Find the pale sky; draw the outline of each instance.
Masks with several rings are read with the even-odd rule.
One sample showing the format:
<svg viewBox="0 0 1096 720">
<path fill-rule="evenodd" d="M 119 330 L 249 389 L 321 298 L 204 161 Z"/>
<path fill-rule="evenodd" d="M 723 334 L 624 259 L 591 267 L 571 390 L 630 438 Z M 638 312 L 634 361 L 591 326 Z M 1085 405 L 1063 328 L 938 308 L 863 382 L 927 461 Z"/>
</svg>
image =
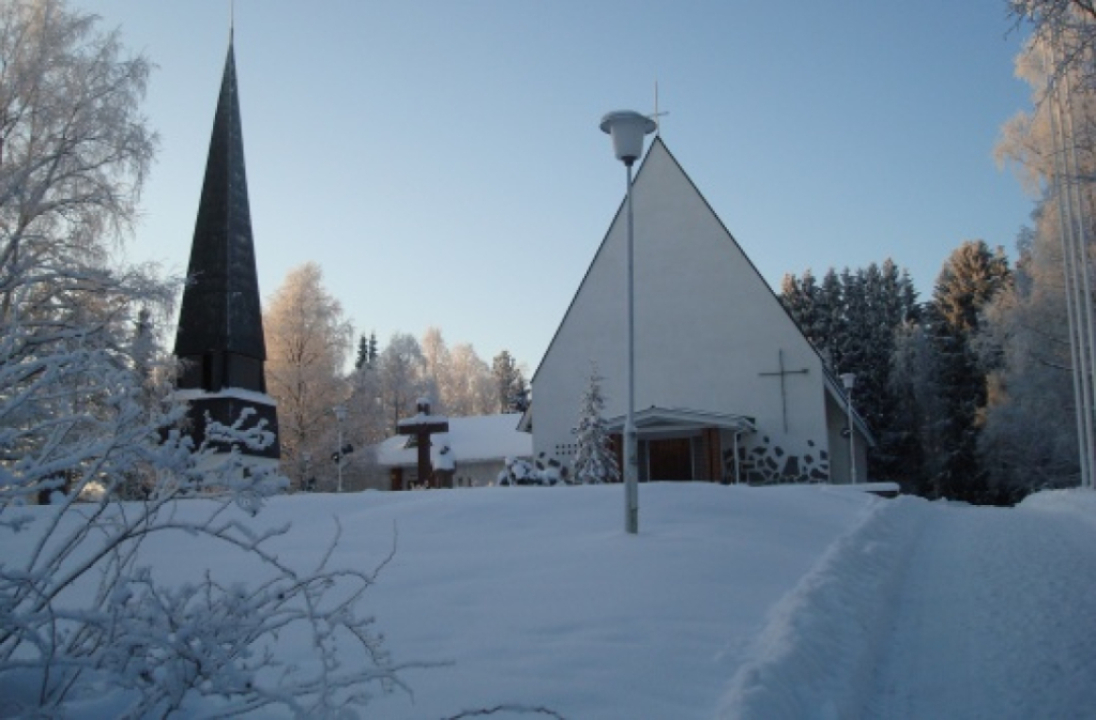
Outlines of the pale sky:
<svg viewBox="0 0 1096 720">
<path fill-rule="evenodd" d="M 391 334 L 440 327 L 448 343 L 469 342 L 487 362 L 503 348 L 535 370 L 624 195 L 624 170 L 597 124 L 610 109 L 653 111 L 655 80 L 659 85 L 663 140 L 771 286 L 777 288 L 784 273 L 863 266 L 890 257 L 910 271 L 925 300 L 946 256 L 964 240 L 979 238 L 1010 251 L 1033 206 L 1009 171 L 997 169 L 991 154 L 1002 123 L 1031 104 L 1026 86 L 1013 78 L 1013 59 L 1021 44 L 1003 0 L 845 0 L 719 1 L 499 0 L 375 2 L 371 0 L 236 0 L 235 45 L 253 226 L 261 292 L 268 298 L 293 267 L 314 260 L 358 332 L 375 331 L 383 348 Z M 155 260 L 180 276 L 186 268 L 228 36 L 228 0 L 70 0 L 102 16 L 106 27 L 121 26 L 126 46 L 143 51 L 158 65 L 144 110 L 163 143 L 143 200 L 144 218 L 127 250 L 132 260 Z"/>
</svg>

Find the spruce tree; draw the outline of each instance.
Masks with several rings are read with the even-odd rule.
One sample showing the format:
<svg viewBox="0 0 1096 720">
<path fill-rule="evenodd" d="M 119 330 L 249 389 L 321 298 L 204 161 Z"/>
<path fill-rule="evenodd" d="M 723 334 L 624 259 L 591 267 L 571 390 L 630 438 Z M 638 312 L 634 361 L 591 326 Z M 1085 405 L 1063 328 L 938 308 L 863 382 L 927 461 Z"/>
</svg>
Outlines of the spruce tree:
<svg viewBox="0 0 1096 720">
<path fill-rule="evenodd" d="M 829 368 L 832 370 L 840 365 L 842 354 L 842 339 L 846 331 L 845 312 L 845 292 L 836 270 L 830 268 L 825 275 L 819 293 L 819 334 L 823 339 L 820 351 Z"/>
<path fill-rule="evenodd" d="M 800 278 L 792 274 L 786 274 L 783 279 L 780 299 L 785 308 L 809 342 L 818 349 L 824 347 L 826 340 L 821 314 L 823 307 L 819 299 L 820 290 L 810 269 L 806 269 Z"/>
<path fill-rule="evenodd" d="M 876 443 L 868 452 L 873 476 L 900 479 L 908 466 L 911 433 L 896 410 L 897 392 L 894 386 L 893 357 L 896 345 L 895 335 L 904 323 L 918 317 L 916 292 L 907 272 L 899 271 L 892 259 L 886 259 L 881 266 L 875 263 L 855 271 L 847 268 L 840 273 L 831 268 L 819 286 L 808 269 L 800 279 L 791 274 L 784 278 L 781 300 L 808 339 L 819 352 L 827 366 L 834 373 L 852 372 L 857 375 L 855 406 L 875 435 Z"/>
<path fill-rule="evenodd" d="M 574 477 L 577 484 L 596 484 L 620 481 L 620 471 L 611 443 L 611 439 L 603 415 L 605 401 L 601 388 L 602 377 L 599 373 L 596 364 L 592 364 L 589 383 L 581 398 L 578 424 L 574 429 L 577 447 L 574 463 Z"/>
<path fill-rule="evenodd" d="M 371 367 L 377 359 L 379 354 L 377 338 L 375 331 L 371 331 L 368 343 L 368 363 Z"/>
<path fill-rule="evenodd" d="M 507 350 L 502 350 L 493 360 L 491 369 L 498 395 L 498 402 L 499 412 L 524 412 L 528 405 L 528 392 L 524 376 L 516 361 Z"/>
<path fill-rule="evenodd" d="M 979 330 L 981 309 L 1010 282 L 1011 273 L 1002 249 L 991 251 L 983 240 L 965 242 L 950 255 L 937 280 L 929 313 L 932 341 L 938 368 L 937 386 L 943 411 L 939 419 L 941 446 L 932 470 L 929 489 L 933 495 L 977 502 L 985 500 L 987 479 L 979 460 L 977 448 L 981 422 L 980 416 L 986 405 L 987 369 L 982 366 L 973 343 Z"/>
<path fill-rule="evenodd" d="M 368 342 L 365 336 L 361 335 L 359 339 L 356 358 L 355 361 L 355 370 L 360 370 L 368 364 L 369 360 Z"/>
</svg>

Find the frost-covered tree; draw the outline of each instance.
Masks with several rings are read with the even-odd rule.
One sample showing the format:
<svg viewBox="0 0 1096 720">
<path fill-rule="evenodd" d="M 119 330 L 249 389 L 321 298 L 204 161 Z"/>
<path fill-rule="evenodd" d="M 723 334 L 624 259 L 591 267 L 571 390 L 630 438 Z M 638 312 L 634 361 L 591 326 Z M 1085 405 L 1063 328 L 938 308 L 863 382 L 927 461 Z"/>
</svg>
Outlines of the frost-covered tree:
<svg viewBox="0 0 1096 720">
<path fill-rule="evenodd" d="M 413 335 L 405 333 L 394 333 L 378 360 L 379 404 L 388 434 L 395 434 L 399 420 L 414 413 L 417 399 L 421 397 L 436 398 L 436 389 L 426 378 L 424 371 L 424 359 L 421 347 Z"/>
<path fill-rule="evenodd" d="M 140 384 L 135 376 L 152 353 L 148 334 L 137 344 L 131 331 L 142 308 L 168 314 L 172 290 L 147 268 L 112 268 L 109 251 L 132 230 L 139 193 L 155 151 L 156 139 L 139 111 L 150 68 L 144 56 L 126 57 L 117 32 L 99 33 L 94 16 L 70 10 L 61 2 L 7 2 L 0 5 L 0 476 L 0 486 L 17 495 L 47 498 L 53 490 L 74 489 L 120 440 L 112 435 L 131 391 Z"/>
<path fill-rule="evenodd" d="M 937 472 L 939 459 L 943 457 L 943 444 L 940 419 L 943 415 L 942 399 L 937 381 L 937 359 L 928 330 L 922 323 L 912 321 L 903 324 L 896 333 L 889 392 L 894 401 L 892 427 L 902 429 L 897 441 L 903 465 L 900 471 L 889 477 L 901 483 L 905 491 L 923 495 L 930 495 L 930 487 L 927 479 Z"/>
<path fill-rule="evenodd" d="M 1027 25 L 1031 30 L 1031 37 L 1034 42 L 1053 42 L 1056 48 L 1052 64 L 1047 66 L 1048 76 L 1057 79 L 1072 74 L 1076 83 L 1089 91 L 1096 89 L 1096 70 L 1092 62 L 1091 50 L 1096 42 L 1096 4 L 1091 0 L 1006 0 L 1009 11 L 1019 25 Z"/>
<path fill-rule="evenodd" d="M 94 286 L 85 291 L 80 284 L 83 273 L 101 270 L 107 261 L 111 242 L 129 229 L 136 216 L 139 193 L 153 158 L 157 139 L 139 112 L 151 66 L 144 56 L 125 57 L 118 32 L 98 33 L 94 16 L 68 10 L 62 2 L 51 0 L 39 2 L 11 1 L 0 4 L 0 153 L 0 323 L 49 314 L 52 303 L 72 304 L 75 296 L 94 297 Z"/>
<path fill-rule="evenodd" d="M 471 344 L 461 343 L 452 347 L 450 354 L 450 376 L 447 390 L 445 394 L 447 407 L 452 415 L 459 416 L 487 415 L 496 411 L 497 403 L 491 370 L 483 359 L 479 357 Z"/>
<path fill-rule="evenodd" d="M 441 330 L 435 327 L 430 327 L 424 333 L 419 343 L 423 360 L 421 370 L 423 377 L 434 389 L 432 396 L 432 404 L 435 412 L 456 414 L 450 409 L 448 401 L 453 394 L 453 386 L 454 382 L 450 351 Z"/>
<path fill-rule="evenodd" d="M 263 319 L 268 354 L 266 372 L 269 393 L 278 403 L 280 437 L 285 470 L 297 484 L 303 482 L 307 464 L 326 463 L 337 448 L 335 407 L 344 403 L 350 393 L 344 375 L 352 340 L 352 328 L 344 318 L 341 305 L 323 286 L 322 270 L 315 263 L 309 262 L 291 270 L 266 304 Z M 332 465 L 324 477 L 333 478 L 336 474 Z"/>
<path fill-rule="evenodd" d="M 1030 239 L 1021 243 L 1021 255 L 1015 271 L 1016 281 L 996 297 L 984 310 L 984 324 L 978 340 L 982 360 L 994 368 L 987 379 L 987 404 L 979 445 L 992 490 L 1007 500 L 1015 500 L 1031 490 L 1076 485 L 1079 477 L 1075 398 L 1071 381 L 1071 363 L 1060 257 L 1051 241 Z"/>
<path fill-rule="evenodd" d="M 620 471 L 603 414 L 605 402 L 601 386 L 603 378 L 599 373 L 596 364 L 592 364 L 588 385 L 581 398 L 578 423 L 574 429 L 576 450 L 573 466 L 574 482 L 585 484 L 615 482 L 620 481 Z"/>
<path fill-rule="evenodd" d="M 361 355 L 367 360 L 351 372 L 347 380 L 350 392 L 346 405 L 348 411 L 345 431 L 347 440 L 356 450 L 344 459 L 344 475 L 351 487 L 364 487 L 366 478 L 372 474 L 375 458 L 368 452 L 369 448 L 383 441 L 388 435 L 389 428 L 386 423 L 382 401 L 381 375 L 377 359 L 378 354 L 375 333 L 371 333 L 367 340 L 363 334 L 360 345 Z"/>
<path fill-rule="evenodd" d="M 422 349 L 424 382 L 435 389 L 434 407 L 436 411 L 459 417 L 489 414 L 495 411 L 496 404 L 490 369 L 478 355 L 472 345 L 464 343 L 449 348 L 439 328 L 429 328 L 424 334 L 419 345 Z"/>
<path fill-rule="evenodd" d="M 172 401 L 171 370 L 156 336 L 157 321 L 169 316 L 173 287 L 146 270 L 112 266 L 109 249 L 130 227 L 156 142 L 139 110 L 150 68 L 145 57 L 125 55 L 117 32 L 100 32 L 95 18 L 56 0 L 0 2 L 0 548 L 0 693 L 6 714 L 23 717 L 80 717 L 96 701 L 98 714 L 116 717 L 235 714 L 276 706 L 284 713 L 330 717 L 362 699 L 371 682 L 399 682 L 368 619 L 359 616 L 353 606 L 373 579 L 370 573 L 329 567 L 322 556 L 311 569 L 286 566 L 270 547 L 283 530 L 254 532 L 246 518 L 285 483 L 257 466 L 244 470 L 240 455 L 195 446 L 179 427 L 186 408 Z M 141 545 L 157 535 L 177 543 L 210 541 L 221 550 L 238 551 L 264 566 L 263 582 L 250 587 L 231 577 L 195 576 L 190 583 L 176 583 L 175 568 L 152 568 L 142 563 Z M 278 634 L 299 631 L 314 637 L 317 663 L 307 670 L 276 667 Z M 257 447 L 274 440 L 272 435 L 245 415 L 232 428 L 209 423 L 207 441 Z M 27 508 L 39 496 L 50 500 L 49 507 Z M 121 493 L 140 499 L 118 503 Z M 206 500 L 177 501 L 202 493 Z"/>
<path fill-rule="evenodd" d="M 1096 176 L 1096 104 L 1092 99 L 1091 64 L 1063 66 L 1063 51 L 1049 52 L 1050 25 L 1043 25 L 1017 57 L 1017 74 L 1031 85 L 1034 112 L 1020 113 L 1005 124 L 997 150 L 999 159 L 1015 163 L 1027 189 L 1037 197 L 1032 227 L 1020 231 L 1014 282 L 985 308 L 979 348 L 992 365 L 980 448 L 993 490 L 1012 500 L 1033 489 L 1077 484 L 1080 472 L 1077 425 L 1079 409 L 1075 393 L 1062 245 L 1069 240 L 1062 224 L 1069 203 L 1063 188 L 1075 189 L 1088 247 L 1089 258 L 1094 257 L 1096 190 L 1091 179 Z M 1072 110 L 1073 143 L 1068 158 L 1076 163 L 1076 172 L 1067 172 L 1052 118 L 1061 107 L 1045 100 L 1050 84 L 1057 81 L 1064 107 Z M 1025 3 L 1029 6 L 1060 9 L 1068 3 Z M 1064 18 L 1071 22 L 1082 16 L 1074 14 Z"/>
</svg>

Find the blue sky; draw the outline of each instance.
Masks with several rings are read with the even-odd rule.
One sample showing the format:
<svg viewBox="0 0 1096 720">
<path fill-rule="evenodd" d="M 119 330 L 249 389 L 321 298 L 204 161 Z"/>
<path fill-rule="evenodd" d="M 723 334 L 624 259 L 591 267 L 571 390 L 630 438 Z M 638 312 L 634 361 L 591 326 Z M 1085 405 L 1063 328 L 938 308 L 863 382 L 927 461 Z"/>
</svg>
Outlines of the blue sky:
<svg viewBox="0 0 1096 720">
<path fill-rule="evenodd" d="M 293 267 L 314 260 L 359 333 L 376 331 L 382 346 L 393 332 L 440 327 L 449 343 L 470 342 L 486 361 L 505 348 L 534 371 L 624 195 L 624 174 L 597 122 L 609 109 L 653 110 L 653 82 L 659 82 L 664 141 L 769 283 L 777 288 L 784 273 L 861 266 L 890 257 L 910 271 L 925 297 L 949 252 L 965 239 L 979 238 L 1009 250 L 1033 206 L 1009 171 L 997 169 L 991 154 L 1002 123 L 1030 104 L 1028 89 L 1013 77 L 1013 59 L 1022 42 L 1001 0 L 857 0 L 777 2 L 458 1 L 236 0 L 235 46 L 261 292 L 268 297 Z M 127 46 L 145 52 L 157 65 L 145 109 L 163 144 L 144 196 L 142 221 L 127 251 L 134 260 L 156 260 L 177 274 L 185 273 L 214 108 L 227 47 L 229 9 L 226 1 L 71 0 L 121 29 Z"/>
</svg>

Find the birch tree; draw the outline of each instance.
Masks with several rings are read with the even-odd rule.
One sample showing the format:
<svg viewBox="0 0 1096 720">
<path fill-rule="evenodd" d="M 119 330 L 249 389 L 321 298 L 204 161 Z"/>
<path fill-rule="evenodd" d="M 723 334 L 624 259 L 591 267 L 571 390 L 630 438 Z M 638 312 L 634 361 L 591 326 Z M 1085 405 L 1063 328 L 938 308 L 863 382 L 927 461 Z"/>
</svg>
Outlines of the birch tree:
<svg viewBox="0 0 1096 720">
<path fill-rule="evenodd" d="M 288 567 L 269 547 L 286 529 L 255 533 L 245 519 L 285 483 L 258 467 L 245 472 L 239 455 L 196 446 L 179 426 L 186 409 L 171 399 L 171 363 L 157 344 L 156 324 L 170 316 L 169 300 L 177 288 L 147 270 L 112 266 L 109 250 L 130 230 L 156 141 L 139 110 L 150 67 L 145 57 L 126 55 L 117 32 L 100 32 L 95 18 L 54 0 L 0 1 L 0 548 L 0 693 L 5 714 L 22 717 L 73 717 L 85 715 L 90 701 L 100 703 L 97 714 L 130 718 L 247 713 L 275 706 L 282 715 L 329 717 L 365 700 L 365 685 L 399 683 L 369 618 L 358 616 L 354 604 L 374 579 L 370 572 L 329 568 L 329 555 L 318 557 L 312 569 Z M 187 584 L 161 582 L 165 574 L 141 563 L 142 542 L 155 535 L 169 535 L 173 543 L 209 539 L 222 551 L 237 551 L 264 567 L 262 583 L 253 587 L 207 574 Z M 278 635 L 299 629 L 314 637 L 317 663 L 306 672 L 275 666 Z M 208 440 L 260 448 L 274 436 L 244 417 L 231 427 L 209 423 Z M 181 513 L 178 499 L 212 489 L 223 494 L 189 504 L 199 515 Z M 136 502 L 115 502 L 122 488 L 141 498 Z M 50 507 L 26 508 L 39 495 L 49 498 Z"/>
<path fill-rule="evenodd" d="M 69 10 L 60 1 L 0 3 L 0 474 L 4 494 L 46 498 L 55 490 L 78 487 L 88 468 L 103 461 L 102 454 L 118 440 L 111 437 L 128 387 L 134 386 L 128 334 L 142 307 L 168 313 L 172 289 L 144 268 L 120 269 L 109 266 L 110 249 L 132 229 L 138 198 L 156 147 L 156 138 L 139 111 L 151 66 L 144 56 L 126 56 L 117 32 L 99 33 L 93 16 Z"/>
<path fill-rule="evenodd" d="M 423 353 L 420 345 L 413 335 L 396 332 L 378 358 L 378 376 L 381 413 L 384 418 L 387 433 L 395 434 L 399 420 L 413 414 L 417 399 L 424 396 L 434 399 L 436 388 L 425 379 Z"/>
<path fill-rule="evenodd" d="M 477 354 L 473 345 L 466 343 L 460 343 L 453 346 L 450 352 L 450 370 L 449 395 L 446 401 L 452 415 L 460 417 L 491 414 L 496 411 L 497 403 L 493 379 L 490 369 L 484 360 Z"/>
<path fill-rule="evenodd" d="M 279 429 L 285 470 L 300 484 L 310 464 L 327 463 L 338 448 L 335 407 L 346 402 L 352 389 L 343 377 L 352 345 L 352 327 L 344 318 L 341 305 L 323 286 L 322 272 L 317 264 L 309 262 L 290 271 L 285 280 L 268 301 L 263 318 L 268 356 L 266 369 L 269 393 L 278 401 Z"/>
<path fill-rule="evenodd" d="M 1096 171 L 1096 105 L 1093 101 L 1090 65 L 1061 65 L 1061 48 L 1052 53 L 1050 48 L 1055 22 L 1079 23 L 1087 12 L 1077 7 L 1057 17 L 1052 13 L 1066 11 L 1071 3 L 1025 3 L 1052 14 L 1037 18 L 1037 31 L 1016 59 L 1017 75 L 1031 86 L 1033 111 L 1019 113 L 1004 125 L 996 151 L 998 161 L 1012 163 L 1036 201 L 1031 227 L 1020 229 L 1017 246 L 1019 257 L 1013 283 L 984 309 L 985 322 L 979 337 L 979 352 L 993 356 L 980 448 L 994 490 L 1008 499 L 1016 499 L 1032 489 L 1074 485 L 1080 476 L 1077 422 L 1083 415 L 1078 400 L 1084 389 L 1074 378 L 1075 359 L 1071 350 L 1070 332 L 1079 320 L 1066 309 L 1067 286 L 1063 251 L 1070 243 L 1069 225 L 1063 225 L 1070 202 L 1064 188 L 1076 190 L 1079 215 L 1089 258 L 1094 256 L 1096 192 L 1092 180 Z M 1067 157 L 1076 163 L 1073 173 L 1065 171 L 1065 153 L 1056 151 L 1063 139 L 1051 118 L 1061 119 L 1063 110 L 1072 110 L 1073 141 Z M 1061 105 L 1046 101 L 1050 86 L 1059 83 Z M 1091 19 L 1075 29 L 1091 32 Z M 1071 278 L 1072 291 L 1076 294 L 1078 277 Z M 1067 76 L 1072 95 L 1064 94 Z"/>
</svg>

